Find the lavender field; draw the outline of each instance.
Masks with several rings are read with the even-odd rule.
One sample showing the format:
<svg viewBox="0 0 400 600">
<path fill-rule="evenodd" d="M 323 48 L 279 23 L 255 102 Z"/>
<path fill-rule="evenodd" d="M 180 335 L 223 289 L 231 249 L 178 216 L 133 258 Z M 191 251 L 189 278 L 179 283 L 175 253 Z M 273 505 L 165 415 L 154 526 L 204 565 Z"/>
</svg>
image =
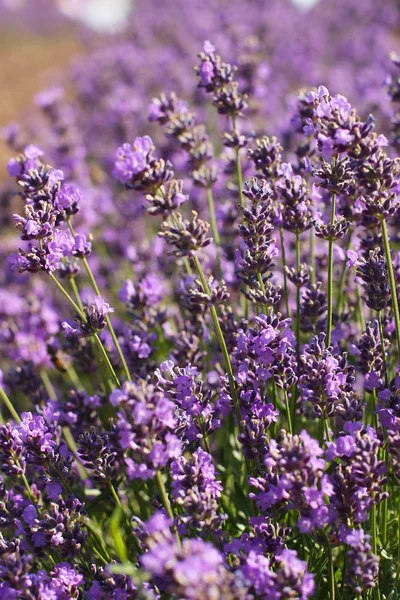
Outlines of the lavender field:
<svg viewBox="0 0 400 600">
<path fill-rule="evenodd" d="M 0 0 L 0 124 L 0 600 L 400 600 L 400 25 L 400 2 L 393 0 L 320 0 L 310 8 L 285 0 L 126 0 L 120 16 L 103 1 Z"/>
</svg>

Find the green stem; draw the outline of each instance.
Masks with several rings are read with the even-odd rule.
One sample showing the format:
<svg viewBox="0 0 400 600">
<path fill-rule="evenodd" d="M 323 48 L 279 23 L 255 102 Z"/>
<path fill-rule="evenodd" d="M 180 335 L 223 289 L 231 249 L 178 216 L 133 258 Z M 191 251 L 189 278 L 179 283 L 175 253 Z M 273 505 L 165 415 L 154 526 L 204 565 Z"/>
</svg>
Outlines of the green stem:
<svg viewBox="0 0 400 600">
<path fill-rule="evenodd" d="M 82 300 L 77 286 L 74 278 L 72 276 L 69 281 L 78 305 L 83 313 L 84 309 Z M 93 354 L 96 359 L 96 361 L 101 362 L 97 351 L 96 344 L 93 338 L 89 336 L 89 342 L 92 348 Z M 105 373 L 101 368 L 100 373 L 103 383 L 105 391 L 108 386 L 108 381 Z M 71 374 L 67 371 L 70 376 L 71 378 Z M 78 377 L 77 373 L 75 377 Z M 79 389 L 79 386 L 76 387 Z"/>
<path fill-rule="evenodd" d="M 74 277 L 71 277 L 69 280 L 72 289 L 76 299 L 79 306 L 83 313 L 84 309 L 83 302 L 82 302 L 78 288 L 75 281 Z"/>
<path fill-rule="evenodd" d="M 115 488 L 111 482 L 109 482 L 109 488 L 112 495 L 115 501 L 117 506 L 122 510 L 123 510 L 122 504 L 117 492 L 116 492 Z"/>
<path fill-rule="evenodd" d="M 335 578 L 334 566 L 333 561 L 332 550 L 328 542 L 326 546 L 326 550 L 328 559 L 329 577 L 329 596 L 330 600 L 335 600 L 335 593 L 336 589 Z"/>
<path fill-rule="evenodd" d="M 161 473 L 158 469 L 155 474 L 155 481 L 158 489 L 161 496 L 162 501 L 168 515 L 172 522 L 174 524 L 174 517 L 172 509 L 166 489 L 164 483 Z M 173 529 L 178 545 L 181 545 L 181 541 L 177 530 L 175 525 L 173 524 Z"/>
<path fill-rule="evenodd" d="M 34 500 L 33 495 L 31 491 L 30 486 L 28 482 L 24 473 L 22 473 L 21 477 L 25 487 L 28 497 L 32 504 L 34 503 Z M 19 461 L 16 461 L 17 466 L 21 466 L 19 464 Z"/>
<path fill-rule="evenodd" d="M 327 323 L 326 346 L 329 347 L 331 342 L 332 321 L 333 309 L 333 240 L 329 238 L 328 255 L 328 292 Z M 332 193 L 330 225 L 333 225 L 335 217 L 336 194 Z"/>
<path fill-rule="evenodd" d="M 242 171 L 240 154 L 240 150 L 236 148 L 235 152 L 236 158 L 236 170 L 239 193 L 240 207 L 244 208 L 243 184 L 243 178 Z M 236 121 L 235 117 L 232 117 L 232 122 L 233 130 L 236 131 Z"/>
<path fill-rule="evenodd" d="M 85 388 L 78 375 L 72 364 L 66 367 L 66 372 L 73 386 L 78 390 L 84 390 Z"/>
<path fill-rule="evenodd" d="M 215 211 L 215 207 L 213 197 L 212 188 L 208 186 L 207 191 L 207 200 L 210 219 L 212 233 L 216 247 L 217 258 L 217 262 L 219 277 L 222 278 L 221 253 L 221 244 L 218 229 Z"/>
<path fill-rule="evenodd" d="M 284 232 L 282 227 L 280 227 L 279 230 L 281 247 L 282 263 L 284 283 L 284 295 L 287 317 L 290 317 L 289 304 L 288 287 L 286 269 L 286 254 L 285 247 Z"/>
<path fill-rule="evenodd" d="M 97 333 L 93 336 L 97 344 L 102 357 L 110 373 L 114 383 L 117 387 L 121 387 L 121 385 L 112 365 L 107 353 Z"/>
<path fill-rule="evenodd" d="M 215 307 L 211 305 L 210 309 L 215 331 L 224 360 L 229 382 L 230 389 L 234 406 L 239 429 L 241 430 L 241 416 L 239 402 L 233 371 L 228 351 L 220 325 Z M 193 258 L 194 263 L 205 294 L 210 295 L 211 292 L 199 260 L 196 254 Z"/>
<path fill-rule="evenodd" d="M 296 340 L 297 356 L 299 359 L 300 349 L 300 288 L 298 285 L 296 288 Z M 300 237 L 298 232 L 296 232 L 296 270 L 299 271 L 300 269 Z"/>
<path fill-rule="evenodd" d="M 49 275 L 52 280 L 55 284 L 59 290 L 73 307 L 76 312 L 77 312 L 78 316 L 86 322 L 86 315 L 74 301 L 65 289 L 57 279 L 52 273 L 49 273 Z"/>
<path fill-rule="evenodd" d="M 121 348 L 116 334 L 111 322 L 109 315 L 105 315 L 105 319 L 116 350 L 122 365 L 126 378 L 131 382 L 131 376 L 124 356 Z M 97 295 L 101 298 L 101 293 L 94 276 L 86 257 L 83 257 L 82 260 L 90 282 L 92 287 Z M 67 223 L 72 235 L 75 236 L 75 232 L 69 219 L 68 219 Z"/>
<path fill-rule="evenodd" d="M 47 393 L 49 397 L 55 400 L 57 399 L 57 395 L 54 387 L 50 379 L 46 370 L 45 369 L 41 369 L 40 371 L 40 375 L 44 385 Z"/>
<path fill-rule="evenodd" d="M 68 447 L 73 454 L 75 458 L 78 471 L 80 476 L 83 481 L 89 477 L 89 473 L 81 461 L 79 457 L 77 445 L 73 436 L 71 430 L 68 426 L 64 426 L 62 429 L 63 434 Z"/>
<path fill-rule="evenodd" d="M 200 414 L 199 417 L 199 421 L 202 434 L 205 448 L 208 453 L 211 454 L 210 446 L 209 443 L 208 436 L 204 428 L 204 419 L 202 414 Z"/>
<path fill-rule="evenodd" d="M 377 509 L 375 503 L 371 509 L 371 518 L 372 540 L 372 552 L 376 555 L 378 555 L 378 545 L 377 541 L 378 537 L 377 516 Z M 378 600 L 380 600 L 381 596 L 379 586 L 379 578 L 377 584 L 373 591 L 373 596 Z"/>
<path fill-rule="evenodd" d="M 393 266 L 391 255 L 387 225 L 385 219 L 382 217 L 380 217 L 382 232 L 386 258 L 391 291 L 392 303 L 392 307 L 394 315 L 396 330 L 396 337 L 398 357 L 400 357 L 400 320 L 398 303 L 396 285 Z"/>
<path fill-rule="evenodd" d="M 344 260 L 341 274 L 338 291 L 337 300 L 337 310 L 338 314 L 340 314 L 343 298 L 343 293 L 346 274 L 347 270 L 347 264 Z M 345 255 L 349 249 L 351 244 L 352 234 L 353 233 L 352 228 L 350 228 L 347 237 L 345 248 Z"/>
<path fill-rule="evenodd" d="M 400 567 L 399 569 L 400 561 L 400 511 L 398 512 L 397 525 L 397 567 L 398 565 L 395 583 L 395 590 L 398 591 L 398 588 L 400 580 Z"/>
<path fill-rule="evenodd" d="M 289 433 L 293 435 L 293 430 L 291 413 L 289 400 L 287 390 L 283 390 L 284 396 L 285 404 L 287 416 L 288 421 Z"/>
<path fill-rule="evenodd" d="M 98 346 L 98 348 L 109 370 L 114 383 L 117 387 L 121 387 L 120 383 L 111 364 L 110 360 L 98 335 L 99 334 L 94 334 L 94 338 Z M 59 290 L 73 307 L 81 319 L 86 323 L 86 316 L 84 313 L 74 301 L 65 289 L 57 279 L 51 272 L 50 277 L 54 283 L 55 283 Z"/>
<path fill-rule="evenodd" d="M 327 441 L 330 442 L 331 442 L 331 438 L 329 430 L 329 418 L 324 414 L 323 418 L 325 435 Z"/>
<path fill-rule="evenodd" d="M 12 403 L 5 392 L 3 388 L 0 385 L 0 397 L 4 403 L 9 412 L 18 425 L 21 421 L 20 417 L 14 407 Z"/>
<path fill-rule="evenodd" d="M 315 252 L 315 234 L 314 229 L 312 226 L 310 229 L 309 246 L 310 244 L 310 278 L 311 284 L 315 283 L 316 279 L 316 273 Z"/>
<path fill-rule="evenodd" d="M 384 372 L 385 383 L 385 387 L 388 387 L 388 378 L 387 363 L 386 359 L 385 342 L 383 327 L 381 316 L 381 312 L 377 310 L 377 317 L 379 328 L 379 332 L 382 351 L 382 357 Z"/>
<path fill-rule="evenodd" d="M 375 555 L 377 555 L 377 518 L 376 505 L 374 504 L 371 509 L 371 521 L 372 543 L 372 550 Z"/>
</svg>

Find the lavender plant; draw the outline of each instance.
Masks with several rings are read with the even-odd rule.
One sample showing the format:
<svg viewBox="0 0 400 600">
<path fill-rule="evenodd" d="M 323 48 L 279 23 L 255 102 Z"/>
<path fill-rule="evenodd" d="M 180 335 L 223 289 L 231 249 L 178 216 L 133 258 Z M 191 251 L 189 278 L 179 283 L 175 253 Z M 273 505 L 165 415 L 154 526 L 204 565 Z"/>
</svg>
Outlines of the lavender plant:
<svg viewBox="0 0 400 600">
<path fill-rule="evenodd" d="M 191 23 L 196 49 L 179 44 L 180 21 L 162 58 L 153 22 L 142 7 L 149 40 L 140 28 L 106 48 L 98 48 L 73 68 L 75 99 L 56 86 L 37 95 L 35 102 L 41 115 L 37 123 L 8 127 L 4 134 L 15 155 L 8 161 L 9 187 L 2 192 L 2 202 L 15 223 L 1 240 L 0 341 L 2 352 L 0 379 L 0 597 L 9 600 L 269 599 L 394 600 L 400 597 L 400 347 L 399 170 L 397 120 L 385 122 L 380 107 L 399 98 L 396 75 L 389 77 L 389 94 L 363 102 L 360 114 L 345 97 L 320 86 L 303 90 L 297 55 L 284 82 L 266 82 L 263 42 L 253 18 L 262 1 L 249 6 L 247 16 L 241 2 L 233 2 L 226 39 L 218 34 L 219 22 L 210 27 L 216 42 L 204 41 L 202 28 Z M 279 42 L 271 24 L 282 21 L 283 7 L 273 1 L 277 14 L 270 15 L 272 68 L 279 73 Z M 333 73 L 312 61 L 315 79 L 336 85 Z M 232 40 L 254 28 L 256 35 L 233 56 Z M 390 1 L 376 26 L 389 30 L 390 15 L 400 16 Z M 278 108 L 279 100 L 296 87 L 299 95 L 289 103 L 291 114 Z M 195 1 L 168 10 L 183 10 L 183 23 L 197 6 Z M 315 25 L 330 10 L 319 6 L 308 16 Z M 162 67 L 170 74 L 167 90 L 160 87 Z M 364 99 L 374 77 L 358 83 Z M 373 104 L 379 112 L 377 121 L 364 110 Z M 214 15 L 215 1 L 207 1 L 204 13 Z M 147 72 L 139 62 L 150 48 Z M 163 3 L 153 2 L 168 24 Z M 194 74 L 187 66 L 198 55 Z M 286 7 L 289 22 L 295 9 Z"/>
</svg>

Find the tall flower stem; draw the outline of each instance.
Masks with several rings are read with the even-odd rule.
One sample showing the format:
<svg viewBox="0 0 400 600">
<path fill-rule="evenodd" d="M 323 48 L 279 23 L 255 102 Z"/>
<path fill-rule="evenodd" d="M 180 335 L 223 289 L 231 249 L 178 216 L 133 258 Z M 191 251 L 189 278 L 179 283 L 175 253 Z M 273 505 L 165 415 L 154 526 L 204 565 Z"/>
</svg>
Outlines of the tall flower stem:
<svg viewBox="0 0 400 600">
<path fill-rule="evenodd" d="M 75 278 L 72 277 L 69 279 L 71 287 L 75 296 L 77 303 L 82 312 L 84 311 L 84 308 L 83 303 L 81 299 L 79 291 L 75 281 Z"/>
<path fill-rule="evenodd" d="M 6 407 L 13 418 L 16 422 L 20 424 L 21 420 L 11 401 L 8 397 L 3 388 L 0 385 L 0 397 Z"/>
<path fill-rule="evenodd" d="M 379 310 L 377 313 L 377 317 L 379 329 L 380 340 L 382 351 L 382 357 L 384 372 L 385 386 L 387 389 L 388 385 L 388 378 L 387 363 L 386 359 L 385 342 L 383 326 L 382 322 L 381 313 Z"/>
<path fill-rule="evenodd" d="M 96 343 L 100 353 L 109 371 L 112 378 L 113 382 L 117 387 L 122 387 L 115 372 L 105 349 L 97 333 L 93 337 Z M 55 284 L 59 290 L 73 307 L 74 309 L 83 321 L 86 322 L 86 317 L 84 313 L 74 301 L 62 285 L 52 273 L 48 274 L 52 280 Z"/>
<path fill-rule="evenodd" d="M 284 232 L 282 226 L 279 229 L 281 247 L 282 265 L 283 273 L 284 291 L 284 295 L 286 311 L 286 317 L 290 317 L 289 304 L 288 287 L 286 269 L 286 254 L 285 247 Z"/>
<path fill-rule="evenodd" d="M 312 284 L 315 283 L 316 279 L 316 274 L 315 253 L 315 236 L 314 229 L 312 226 L 310 229 L 309 239 L 310 253 L 310 279 Z"/>
<path fill-rule="evenodd" d="M 284 396 L 285 404 L 287 415 L 288 423 L 289 433 L 293 435 L 293 429 L 291 411 L 287 390 L 284 390 Z"/>
<path fill-rule="evenodd" d="M 380 217 L 381 226 L 388 271 L 390 287 L 391 289 L 392 307 L 394 316 L 396 331 L 396 341 L 397 345 L 398 359 L 400 358 L 400 319 L 397 295 L 396 285 L 393 266 L 391 255 L 388 232 L 386 221 L 383 217 Z"/>
<path fill-rule="evenodd" d="M 334 566 L 333 562 L 332 549 L 329 544 L 329 541 L 326 546 L 326 550 L 328 559 L 329 577 L 329 599 L 331 600 L 335 600 L 335 594 L 336 590 L 335 577 Z"/>
<path fill-rule="evenodd" d="M 157 469 L 155 476 L 155 481 L 161 497 L 164 506 L 167 513 L 169 517 L 174 524 L 174 517 L 171 505 L 164 483 L 161 472 Z M 175 524 L 172 526 L 178 545 L 181 545 L 181 541 Z"/>
<path fill-rule="evenodd" d="M 208 186 L 207 191 L 207 199 L 208 207 L 210 218 L 211 228 L 216 248 L 218 270 L 220 279 L 222 277 L 221 254 L 221 244 L 218 229 L 215 211 L 212 188 Z"/>
<path fill-rule="evenodd" d="M 227 371 L 230 389 L 234 406 L 239 429 L 241 428 L 241 416 L 239 402 L 233 371 L 227 347 L 220 325 L 217 312 L 214 306 L 211 306 L 210 309 L 215 331 L 225 363 L 225 367 Z M 196 254 L 193 259 L 197 272 L 203 288 L 204 293 L 208 295 L 211 293 L 208 283 L 205 276 L 200 262 Z"/>
<path fill-rule="evenodd" d="M 300 351 L 300 288 L 298 285 L 296 288 L 296 339 L 297 357 L 299 357 Z M 299 232 L 296 232 L 296 270 L 299 271 L 300 269 L 300 239 Z"/>
<path fill-rule="evenodd" d="M 54 387 L 52 383 L 46 370 L 41 368 L 40 372 L 40 376 L 41 378 L 49 398 L 56 399 L 57 399 L 57 395 Z"/>
<path fill-rule="evenodd" d="M 243 178 L 241 162 L 240 151 L 237 147 L 235 150 L 236 162 L 236 170 L 237 180 L 239 191 L 239 196 L 240 206 L 244 209 L 243 185 Z M 232 116 L 232 126 L 234 131 L 237 131 L 236 126 L 236 118 Z"/>
<path fill-rule="evenodd" d="M 372 552 L 376 555 L 378 555 L 378 545 L 377 541 L 378 537 L 377 516 L 377 508 L 375 504 L 371 507 L 371 520 L 372 542 Z M 381 596 L 379 586 L 379 579 L 376 587 L 373 591 L 373 596 L 378 600 L 380 600 Z"/>
<path fill-rule="evenodd" d="M 112 340 L 118 355 L 124 371 L 126 377 L 130 382 L 131 376 L 128 367 L 116 334 L 111 322 L 109 315 L 106 315 L 105 318 Z M 92 287 L 97 295 L 101 297 L 101 293 L 94 276 L 86 257 L 83 257 L 82 260 L 90 282 Z M 67 222 L 72 235 L 75 236 L 75 232 L 69 218 Z"/>
<path fill-rule="evenodd" d="M 78 305 L 83 313 L 84 310 L 84 306 L 77 286 L 74 277 L 69 277 L 70 284 L 72 289 Z M 100 360 L 95 342 L 91 336 L 89 339 L 91 345 L 93 353 L 96 358 L 96 360 Z M 105 377 L 105 373 L 101 370 L 101 378 L 103 381 L 104 389 L 106 389 L 108 384 L 107 383 L 107 377 Z M 79 388 L 79 386 L 76 387 Z"/>
<path fill-rule="evenodd" d="M 329 348 L 331 341 L 332 322 L 333 308 L 333 239 L 329 239 L 328 254 L 328 292 L 327 321 L 327 325 L 326 344 Z M 336 195 L 335 193 L 332 193 L 331 207 L 331 211 L 330 224 L 333 225 L 335 217 Z"/>
<path fill-rule="evenodd" d="M 342 306 L 344 286 L 347 269 L 346 261 L 344 261 L 343 264 L 341 275 L 339 283 L 337 298 L 337 311 L 339 314 Z M 352 232 L 353 234 L 352 228 L 350 228 L 347 236 L 345 248 L 345 254 L 349 249 L 351 244 L 352 236 Z"/>
</svg>

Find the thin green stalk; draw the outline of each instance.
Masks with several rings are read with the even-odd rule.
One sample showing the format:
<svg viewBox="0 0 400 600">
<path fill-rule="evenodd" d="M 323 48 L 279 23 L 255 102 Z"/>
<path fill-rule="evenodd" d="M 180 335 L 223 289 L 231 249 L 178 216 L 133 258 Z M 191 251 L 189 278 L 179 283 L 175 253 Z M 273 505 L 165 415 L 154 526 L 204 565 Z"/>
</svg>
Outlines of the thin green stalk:
<svg viewBox="0 0 400 600">
<path fill-rule="evenodd" d="M 21 424 L 21 419 L 2 387 L 0 385 L 0 396 L 16 423 Z M 21 478 L 23 482 L 28 496 L 31 502 L 33 503 L 33 495 L 31 491 L 30 487 L 22 468 L 17 457 L 14 457 L 16 465 L 20 468 L 21 472 Z"/>
<path fill-rule="evenodd" d="M 242 170 L 241 163 L 240 152 L 237 148 L 236 151 L 236 164 L 237 176 L 239 191 L 239 195 L 240 205 L 243 209 L 244 208 L 244 204 L 243 187 L 243 183 Z"/>
<path fill-rule="evenodd" d="M 293 430 L 291 412 L 289 400 L 287 390 L 283 390 L 284 396 L 285 404 L 287 416 L 288 421 L 289 433 L 293 435 Z"/>
<path fill-rule="evenodd" d="M 272 402 L 275 410 L 277 407 L 277 393 L 275 380 L 272 377 Z M 276 424 L 273 420 L 270 426 L 271 430 L 271 439 L 275 438 L 275 436 Z"/>
<path fill-rule="evenodd" d="M 76 465 L 80 476 L 83 481 L 89 477 L 89 473 L 79 458 L 78 449 L 77 445 L 73 436 L 71 430 L 68 426 L 64 426 L 62 429 L 63 434 L 68 447 L 74 455 L 76 461 Z"/>
<path fill-rule="evenodd" d="M 71 382 L 76 389 L 80 390 L 84 390 L 85 388 L 72 364 L 66 367 L 66 372 Z"/>
<path fill-rule="evenodd" d="M 310 244 L 310 276 L 311 284 L 315 283 L 316 279 L 316 273 L 315 252 L 315 234 L 314 229 L 312 226 L 310 229 L 309 246 Z"/>
<path fill-rule="evenodd" d="M 332 325 L 333 305 L 333 240 L 329 238 L 328 255 L 328 299 L 327 316 L 327 326 L 326 343 L 327 347 L 330 346 L 331 338 Z M 331 207 L 331 211 L 330 224 L 333 225 L 335 217 L 336 194 L 332 193 Z"/>
<path fill-rule="evenodd" d="M 115 489 L 114 485 L 109 481 L 109 488 L 112 495 L 115 501 L 117 506 L 122 510 L 123 510 L 122 504 L 117 492 Z"/>
<path fill-rule="evenodd" d="M 289 304 L 288 287 L 286 269 L 286 254 L 285 247 L 284 232 L 282 226 L 279 229 L 280 236 L 281 250 L 282 260 L 282 264 L 284 283 L 284 295 L 286 310 L 286 316 L 290 318 Z"/>
<path fill-rule="evenodd" d="M 236 173 L 238 186 L 239 198 L 239 203 L 241 208 L 244 209 L 245 203 L 243 193 L 243 178 L 242 171 L 240 154 L 240 150 L 236 148 L 235 152 L 236 162 Z M 249 302 L 247 296 L 241 295 L 241 305 L 244 313 L 244 317 L 248 320 L 249 310 Z M 232 116 L 232 127 L 235 132 L 236 130 L 236 118 Z"/>
<path fill-rule="evenodd" d="M 372 545 L 372 550 L 375 555 L 377 555 L 377 539 L 378 535 L 377 526 L 377 517 L 376 504 L 374 504 L 371 509 L 371 523 Z"/>
<path fill-rule="evenodd" d="M 29 484 L 24 473 L 22 473 L 21 476 L 25 488 L 30 501 L 31 501 L 32 505 L 34 502 L 34 500 L 32 492 Z M 19 461 L 17 459 L 16 461 L 16 465 L 20 467 Z"/>
<path fill-rule="evenodd" d="M 365 321 L 363 313 L 363 306 L 359 287 L 357 284 L 357 314 L 359 323 L 362 331 L 365 331 Z"/>
<path fill-rule="evenodd" d="M 99 532 L 97 528 L 89 518 L 85 519 L 85 524 L 87 528 L 96 542 L 98 542 L 101 548 L 105 552 L 103 556 L 97 548 L 97 553 L 107 562 L 105 563 L 110 563 L 111 559 L 100 532 Z"/>
<path fill-rule="evenodd" d="M 329 542 L 327 542 L 326 546 L 326 550 L 328 559 L 329 577 L 329 596 L 330 600 L 335 600 L 336 585 L 335 581 L 335 577 L 334 566 L 333 561 L 332 550 L 329 544 Z"/>
<path fill-rule="evenodd" d="M 120 345 L 116 334 L 111 322 L 109 315 L 107 314 L 105 318 L 113 343 L 118 355 L 123 368 L 124 373 L 127 380 L 131 381 L 131 377 L 128 366 Z M 83 263 L 87 272 L 91 284 L 97 295 L 101 297 L 101 294 L 94 277 L 86 258 L 83 258 Z"/>
<path fill-rule="evenodd" d="M 400 511 L 398 511 L 397 526 L 397 563 L 398 567 L 399 567 L 400 563 Z M 395 590 L 398 591 L 398 588 L 400 580 L 400 568 L 397 567 L 397 571 L 395 583 Z"/>
<path fill-rule="evenodd" d="M 21 421 L 20 417 L 14 407 L 12 403 L 5 392 L 3 388 L 0 385 L 0 397 L 11 415 L 18 425 Z"/>
<path fill-rule="evenodd" d="M 300 288 L 298 285 L 296 288 L 296 341 L 297 355 L 299 358 L 300 350 Z M 300 237 L 298 232 L 296 232 L 296 270 L 299 271 L 300 269 Z"/>
<path fill-rule="evenodd" d="M 111 322 L 109 315 L 106 315 L 105 318 L 114 345 L 122 365 L 126 378 L 131 382 L 131 376 L 124 356 L 121 348 L 116 334 Z M 86 257 L 83 257 L 82 260 L 90 282 L 96 294 L 101 298 L 101 293 L 94 276 Z M 72 235 L 75 236 L 75 232 L 69 219 L 68 219 L 67 223 Z"/>
<path fill-rule="evenodd" d="M 387 543 L 387 537 L 388 515 L 388 498 L 385 498 L 382 504 L 382 523 L 381 537 L 382 547 L 386 549 Z"/>
<path fill-rule="evenodd" d="M 382 233 L 384 245 L 387 264 L 390 286 L 391 290 L 392 306 L 395 321 L 396 331 L 396 338 L 397 346 L 398 358 L 400 358 L 400 319 L 397 295 L 396 285 L 393 266 L 391 255 L 387 225 L 385 219 L 382 217 L 380 217 Z"/>
<path fill-rule="evenodd" d="M 93 337 L 97 344 L 99 350 L 110 372 L 112 379 L 114 383 L 117 387 L 122 387 L 117 377 L 102 343 L 97 333 Z M 81 319 L 86 323 L 86 316 L 84 313 L 74 301 L 65 289 L 57 279 L 51 272 L 49 275 L 52 280 L 56 285 L 59 290 L 73 307 Z"/>
<path fill-rule="evenodd" d="M 77 286 L 74 278 L 72 276 L 69 281 L 78 305 L 83 313 L 84 309 L 82 300 Z M 93 353 L 96 358 L 96 360 L 100 362 L 100 360 L 95 342 L 93 338 L 89 336 L 89 342 L 91 345 Z M 100 372 L 101 378 L 103 382 L 103 387 L 105 391 L 108 386 L 108 381 L 105 373 L 101 368 Z M 68 373 L 70 376 L 72 374 Z M 79 386 L 78 387 L 79 390 Z"/>
<path fill-rule="evenodd" d="M 346 274 L 347 270 L 347 264 L 344 260 L 341 274 L 338 291 L 337 300 L 336 298 L 337 304 L 337 311 L 339 315 L 340 313 L 343 299 L 343 295 L 345 279 Z M 347 236 L 345 248 L 345 254 L 349 249 L 351 244 L 352 236 L 352 232 L 353 234 L 352 228 L 350 228 Z"/>
<path fill-rule="evenodd" d="M 166 489 L 164 483 L 161 473 L 158 469 L 155 475 L 155 481 L 161 497 L 164 506 L 169 517 L 174 524 L 174 517 L 172 509 Z M 181 541 L 177 529 L 175 525 L 173 525 L 173 529 L 178 545 L 181 545 Z"/>
<path fill-rule="evenodd" d="M 45 369 L 41 369 L 40 371 L 40 375 L 45 388 L 47 393 L 49 397 L 55 400 L 57 399 L 57 395 L 54 387 L 50 379 L 46 370 Z"/>
<path fill-rule="evenodd" d="M 236 170 L 239 193 L 240 207 L 244 208 L 243 184 L 243 179 L 240 154 L 240 149 L 235 149 L 236 161 Z M 233 130 L 236 131 L 236 121 L 235 117 L 232 117 L 232 122 Z"/>
<path fill-rule="evenodd" d="M 377 543 L 378 538 L 377 515 L 377 508 L 375 504 L 371 507 L 371 518 L 372 548 L 372 552 L 376 555 L 378 555 L 378 541 Z M 381 597 L 379 585 L 379 579 L 377 585 L 373 592 L 373 596 L 378 600 L 380 600 Z"/>
<path fill-rule="evenodd" d="M 182 257 L 185 268 L 188 275 L 193 275 L 189 260 L 186 256 Z M 171 219 L 177 229 L 179 230 L 180 228 L 179 222 L 176 217 L 173 211 L 170 216 Z"/>
<path fill-rule="evenodd" d="M 216 248 L 217 258 L 217 262 L 219 277 L 222 278 L 221 253 L 221 244 L 218 229 L 215 211 L 215 207 L 213 197 L 212 188 L 208 186 L 207 191 L 207 200 L 210 219 L 211 227 L 212 232 Z"/>
<path fill-rule="evenodd" d="M 346 552 L 344 552 L 342 572 L 340 588 L 341 598 L 342 596 L 343 599 L 346 580 L 347 562 L 347 556 Z"/>
<path fill-rule="evenodd" d="M 382 358 L 384 371 L 385 385 L 386 389 L 388 386 L 388 378 L 387 363 L 386 359 L 385 342 L 383 327 L 381 316 L 381 311 L 377 311 L 377 317 L 379 328 L 380 341 L 382 350 Z"/>
<path fill-rule="evenodd" d="M 325 435 L 327 441 L 330 442 L 331 442 L 331 438 L 329 428 L 329 419 L 325 414 L 323 418 Z"/>
<path fill-rule="evenodd" d="M 204 418 L 202 414 L 200 414 L 199 417 L 199 421 L 203 439 L 205 448 L 208 453 L 211 454 L 211 452 L 208 437 L 206 430 L 205 432 L 204 423 Z"/>
<path fill-rule="evenodd" d="M 215 307 L 211 305 L 210 309 L 215 331 L 223 356 L 228 376 L 229 384 L 239 428 L 241 430 L 241 416 L 239 402 L 233 371 L 228 351 L 220 325 L 217 313 Z M 208 296 L 211 292 L 198 257 L 195 255 L 193 258 L 194 263 L 204 291 Z"/>
<path fill-rule="evenodd" d="M 112 365 L 107 353 L 97 333 L 93 336 L 96 341 L 97 345 L 107 367 L 111 375 L 113 382 L 117 387 L 121 387 L 121 385 Z"/>
<path fill-rule="evenodd" d="M 86 316 L 83 311 L 80 308 L 74 301 L 62 285 L 52 273 L 49 273 L 49 275 L 52 280 L 55 284 L 59 290 L 73 307 L 76 312 L 77 312 L 78 316 L 84 320 L 86 323 Z"/>
<path fill-rule="evenodd" d="M 84 311 L 84 308 L 83 303 L 81 299 L 79 291 L 75 281 L 75 277 L 71 277 L 69 278 L 70 284 L 78 304 L 82 312 Z"/>
</svg>

